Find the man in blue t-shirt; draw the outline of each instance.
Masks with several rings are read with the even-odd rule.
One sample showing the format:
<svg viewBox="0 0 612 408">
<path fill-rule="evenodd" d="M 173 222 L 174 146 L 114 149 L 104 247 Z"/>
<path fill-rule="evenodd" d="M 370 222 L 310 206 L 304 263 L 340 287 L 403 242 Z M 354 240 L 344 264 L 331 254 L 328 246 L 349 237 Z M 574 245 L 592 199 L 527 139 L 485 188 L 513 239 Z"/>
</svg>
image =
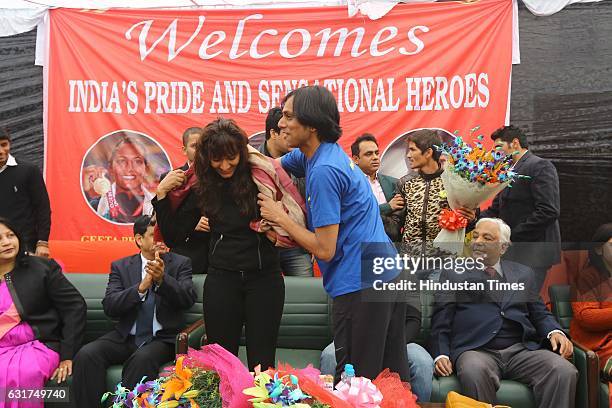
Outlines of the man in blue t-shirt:
<svg viewBox="0 0 612 408">
<path fill-rule="evenodd" d="M 336 99 L 325 87 L 309 86 L 292 91 L 283 100 L 283 114 L 278 126 L 285 132 L 289 146 L 298 148 L 282 157 L 282 166 L 296 177 L 306 177 L 306 201 L 308 212 L 308 230 L 288 218 L 281 204 L 263 196 L 259 195 L 262 217 L 284 229 L 299 244 L 316 257 L 322 273 L 325 289 L 333 299 L 333 318 L 337 365 L 336 383 L 346 363 L 354 364 L 358 375 L 373 379 L 386 367 L 398 373 L 404 381 L 410 380 L 405 347 L 405 303 L 400 300 L 401 293 L 387 293 L 384 301 L 369 302 L 364 299 L 373 294 L 372 282 L 376 279 L 384 281 L 396 280 L 399 271 L 392 269 L 376 276 L 372 270 L 372 253 L 377 257 L 395 257 L 397 253 L 385 232 L 377 203 L 366 178 L 336 142 L 341 134 Z M 362 244 L 379 243 L 368 247 L 368 254 L 362 266 Z"/>
</svg>

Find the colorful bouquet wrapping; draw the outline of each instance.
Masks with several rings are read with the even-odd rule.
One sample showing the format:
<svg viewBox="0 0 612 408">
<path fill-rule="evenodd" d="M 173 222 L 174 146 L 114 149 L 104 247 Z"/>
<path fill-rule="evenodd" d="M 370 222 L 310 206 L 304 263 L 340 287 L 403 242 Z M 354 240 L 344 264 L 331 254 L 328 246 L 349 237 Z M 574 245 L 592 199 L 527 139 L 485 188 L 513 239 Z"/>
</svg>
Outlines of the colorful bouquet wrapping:
<svg viewBox="0 0 612 408">
<path fill-rule="evenodd" d="M 310 366 L 304 369 L 294 369 L 290 365 L 278 363 L 278 369 L 269 369 L 263 372 L 256 368 L 253 386 L 243 390 L 244 394 L 249 396 L 254 408 L 292 407 L 297 408 L 337 408 L 351 408 L 324 388 L 319 380 L 319 371 Z"/>
<path fill-rule="evenodd" d="M 453 211 L 446 210 L 441 213 L 439 217 L 440 232 L 434 240 L 434 246 L 447 252 L 460 255 L 463 251 L 467 220 L 454 210 L 461 207 L 473 209 L 478 207 L 485 201 L 509 186 L 516 177 L 521 177 L 512 170 L 511 158 L 500 151 L 490 150 L 485 149 L 482 144 L 483 136 L 479 134 L 473 147 L 467 143 L 459 136 L 455 136 L 452 144 L 443 144 L 439 149 L 446 157 L 444 171 L 441 176 L 449 205 Z M 472 135 L 479 127 L 477 127 L 471 130 Z"/>
</svg>

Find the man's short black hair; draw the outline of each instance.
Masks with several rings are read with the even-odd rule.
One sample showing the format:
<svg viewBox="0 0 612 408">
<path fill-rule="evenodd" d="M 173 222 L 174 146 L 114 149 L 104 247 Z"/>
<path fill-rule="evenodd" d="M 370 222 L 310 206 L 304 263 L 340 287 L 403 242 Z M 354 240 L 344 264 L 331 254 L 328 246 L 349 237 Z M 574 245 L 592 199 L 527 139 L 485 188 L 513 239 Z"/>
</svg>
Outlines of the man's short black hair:
<svg viewBox="0 0 612 408">
<path fill-rule="evenodd" d="M 299 88 L 286 95 L 282 103 L 283 106 L 288 99 L 293 97 L 293 112 L 300 124 L 307 127 L 311 127 L 316 129 L 318 133 L 318 137 L 321 142 L 335 143 L 340 138 L 342 131 L 340 124 L 340 117 L 336 101 L 333 95 L 326 87 L 318 86 L 308 86 Z"/>
<path fill-rule="evenodd" d="M 269 110 L 266 118 L 265 127 L 265 140 L 268 140 L 271 136 L 270 131 L 273 130 L 278 133 L 280 133 L 280 129 L 278 123 L 282 116 L 282 109 L 279 107 L 274 107 Z"/>
<path fill-rule="evenodd" d="M 8 140 L 10 143 L 11 139 L 10 134 L 6 128 L 2 128 L 1 130 L 0 128 L 0 140 Z"/>
<path fill-rule="evenodd" d="M 430 129 L 422 129 L 414 132 L 409 135 L 406 142 L 413 142 L 419 150 L 423 153 L 428 149 L 432 149 L 432 158 L 438 163 L 440 158 L 441 152 L 435 146 L 441 146 L 443 142 L 440 136 L 437 131 Z"/>
<path fill-rule="evenodd" d="M 522 148 L 528 148 L 528 143 L 527 138 L 524 132 L 518 127 L 513 125 L 505 126 L 498 129 L 491 134 L 491 140 L 496 141 L 494 140 L 500 139 L 504 142 L 510 143 L 517 138 Z"/>
<path fill-rule="evenodd" d="M 142 215 L 144 216 L 140 216 L 134 221 L 133 228 L 133 232 L 134 236 L 139 235 L 144 236 L 148 228 L 151 224 L 151 217 L 147 215 Z"/>
<path fill-rule="evenodd" d="M 363 142 L 367 141 L 374 142 L 378 147 L 378 143 L 374 135 L 373 135 L 369 133 L 365 133 L 360 136 L 353 142 L 351 146 L 351 150 L 352 156 L 359 156 L 360 150 L 360 144 Z"/>
<path fill-rule="evenodd" d="M 203 129 L 200 127 L 190 127 L 185 130 L 182 136 L 182 139 L 183 147 L 187 147 L 189 136 L 192 134 L 198 134 L 201 136 L 203 133 Z"/>
</svg>

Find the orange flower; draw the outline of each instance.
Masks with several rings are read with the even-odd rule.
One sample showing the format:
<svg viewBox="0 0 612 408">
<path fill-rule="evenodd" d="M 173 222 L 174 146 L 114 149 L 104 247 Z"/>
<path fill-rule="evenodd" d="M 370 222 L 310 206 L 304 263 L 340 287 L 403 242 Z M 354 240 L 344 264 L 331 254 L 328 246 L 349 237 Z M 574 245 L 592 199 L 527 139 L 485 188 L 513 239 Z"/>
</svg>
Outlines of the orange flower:
<svg viewBox="0 0 612 408">
<path fill-rule="evenodd" d="M 143 393 L 140 397 L 137 397 L 138 405 L 137 404 L 138 407 L 149 408 L 155 408 L 155 405 L 150 404 L 147 400 L 148 397 L 150 393 L 149 392 L 145 392 L 147 393 Z"/>
<path fill-rule="evenodd" d="M 182 394 L 188 390 L 192 385 L 191 379 L 192 377 L 192 370 L 183 367 L 184 356 L 180 356 L 177 360 L 175 368 L 175 373 L 172 378 L 163 384 L 162 387 L 164 390 L 161 401 L 165 401 L 172 397 L 176 400 L 179 400 Z"/>
</svg>

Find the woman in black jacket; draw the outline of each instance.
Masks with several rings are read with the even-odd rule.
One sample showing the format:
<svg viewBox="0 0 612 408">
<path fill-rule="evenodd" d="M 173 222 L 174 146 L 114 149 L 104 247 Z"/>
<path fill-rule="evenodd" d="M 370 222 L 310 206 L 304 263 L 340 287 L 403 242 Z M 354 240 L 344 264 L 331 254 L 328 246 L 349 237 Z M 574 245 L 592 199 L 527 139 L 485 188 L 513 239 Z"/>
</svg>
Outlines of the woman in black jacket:
<svg viewBox="0 0 612 408">
<path fill-rule="evenodd" d="M 19 400 L 8 394 L 9 390 L 22 389 L 41 389 L 49 378 L 62 382 L 72 373 L 72 359 L 81 343 L 86 321 L 86 305 L 84 299 L 74 287 L 64 276 L 59 265 L 54 261 L 26 255 L 23 249 L 23 241 L 9 221 L 0 218 L 0 406 L 19 407 Z"/>
<path fill-rule="evenodd" d="M 204 318 L 208 343 L 217 343 L 237 356 L 243 325 L 245 326 L 248 365 L 250 369 L 261 363 L 263 369 L 275 366 L 275 349 L 284 301 L 284 281 L 280 271 L 279 256 L 277 250 L 264 234 L 258 233 L 250 228 L 250 222 L 259 218 L 257 200 L 258 189 L 252 177 L 251 168 L 248 161 L 247 136 L 233 120 L 219 118 L 207 125 L 197 147 L 195 169 L 198 180 L 197 188 L 200 196 L 203 212 L 208 216 L 211 235 L 210 241 L 208 274 L 204 287 Z"/>
<path fill-rule="evenodd" d="M 207 272 L 208 266 L 207 249 L 209 245 L 210 237 L 208 225 L 208 219 L 204 216 L 200 207 L 200 200 L 193 188 L 196 183 L 193 164 L 197 142 L 204 131 L 196 126 L 187 129 L 183 135 L 183 150 L 188 158 L 188 162 L 180 168 L 174 170 L 163 176 L 156 192 L 156 196 L 151 202 L 155 210 L 157 224 L 161 237 L 156 235 L 155 239 L 159 241 L 163 239 L 164 243 L 175 253 L 189 257 L 192 261 L 193 274 L 202 274 Z"/>
</svg>

